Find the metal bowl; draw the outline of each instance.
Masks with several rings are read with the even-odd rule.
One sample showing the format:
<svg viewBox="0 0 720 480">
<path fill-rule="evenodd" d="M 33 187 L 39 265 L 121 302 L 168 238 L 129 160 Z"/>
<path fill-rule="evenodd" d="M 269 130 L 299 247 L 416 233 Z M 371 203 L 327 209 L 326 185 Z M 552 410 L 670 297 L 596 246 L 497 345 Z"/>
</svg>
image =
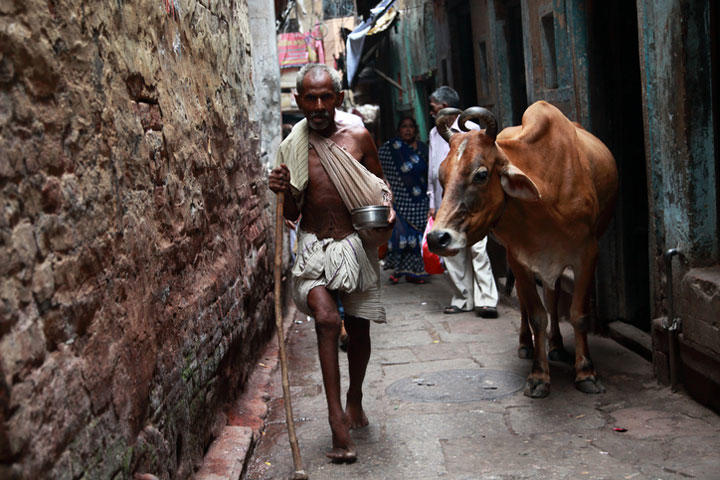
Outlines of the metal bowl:
<svg viewBox="0 0 720 480">
<path fill-rule="evenodd" d="M 387 227 L 389 224 L 388 220 L 390 212 L 390 207 L 382 205 L 375 205 L 371 206 L 367 206 L 354 209 L 351 212 L 351 217 L 354 228 L 358 230 L 382 227 Z"/>
</svg>

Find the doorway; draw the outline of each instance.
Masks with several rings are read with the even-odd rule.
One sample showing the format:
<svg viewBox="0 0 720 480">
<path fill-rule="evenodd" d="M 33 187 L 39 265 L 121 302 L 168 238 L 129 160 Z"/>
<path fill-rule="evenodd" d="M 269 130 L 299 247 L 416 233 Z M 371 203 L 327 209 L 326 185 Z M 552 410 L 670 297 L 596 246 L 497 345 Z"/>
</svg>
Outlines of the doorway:
<svg viewBox="0 0 720 480">
<path fill-rule="evenodd" d="M 454 85 L 451 86 L 459 93 L 462 108 L 477 105 L 477 100 L 474 53 L 470 5 L 467 0 L 456 0 L 448 2 L 448 25 L 450 34 L 451 56 L 451 66 Z"/>
<path fill-rule="evenodd" d="M 523 38 L 522 9 L 519 0 L 511 0 L 506 3 L 505 18 L 505 23 L 506 27 L 505 34 L 508 47 L 508 64 L 510 76 L 509 80 L 511 101 L 512 117 L 512 125 L 520 125 L 522 116 L 528 105 L 526 83 Z"/>
<path fill-rule="evenodd" d="M 605 322 L 618 319 L 631 324 L 645 331 L 650 331 L 650 300 L 647 181 L 643 123 L 642 92 L 638 48 L 638 36 L 636 3 L 624 0 L 588 0 L 588 48 L 591 124 L 589 129 L 607 145 L 615 157 L 619 173 L 619 189 L 614 218 L 603 240 L 603 245 L 609 253 L 605 258 L 601 257 L 598 268 L 602 281 L 598 281 L 598 299 L 604 299 L 597 304 L 598 317 Z"/>
</svg>

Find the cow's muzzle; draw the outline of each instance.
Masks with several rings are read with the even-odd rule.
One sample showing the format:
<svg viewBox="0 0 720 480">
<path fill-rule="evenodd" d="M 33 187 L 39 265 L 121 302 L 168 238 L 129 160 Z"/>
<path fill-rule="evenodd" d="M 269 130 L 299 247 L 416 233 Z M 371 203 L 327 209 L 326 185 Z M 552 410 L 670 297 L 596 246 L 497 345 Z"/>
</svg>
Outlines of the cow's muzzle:
<svg viewBox="0 0 720 480">
<path fill-rule="evenodd" d="M 443 229 L 435 229 L 427 234 L 427 240 L 430 251 L 438 255 L 447 256 L 451 256 L 457 253 L 458 249 L 452 249 L 451 246 L 453 242 L 453 236 L 450 231 Z"/>
</svg>

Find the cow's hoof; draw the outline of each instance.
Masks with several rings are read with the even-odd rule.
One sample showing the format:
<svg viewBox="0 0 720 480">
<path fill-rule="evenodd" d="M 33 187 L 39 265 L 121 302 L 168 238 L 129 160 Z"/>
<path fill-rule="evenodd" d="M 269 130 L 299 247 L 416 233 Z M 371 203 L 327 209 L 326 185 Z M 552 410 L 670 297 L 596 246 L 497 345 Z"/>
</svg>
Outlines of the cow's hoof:
<svg viewBox="0 0 720 480">
<path fill-rule="evenodd" d="M 524 395 L 533 398 L 543 398 L 548 396 L 550 392 L 550 384 L 540 379 L 528 378 L 526 382 L 526 386 L 524 391 Z"/>
<path fill-rule="evenodd" d="M 548 355 L 549 360 L 558 362 L 569 363 L 571 362 L 571 357 L 569 353 L 563 348 L 557 348 L 550 351 Z"/>
<path fill-rule="evenodd" d="M 517 353 L 519 358 L 524 359 L 529 359 L 533 358 L 534 352 L 532 347 L 522 346 L 521 345 L 518 349 Z"/>
<path fill-rule="evenodd" d="M 593 376 L 579 381 L 574 382 L 577 389 L 584 393 L 591 394 L 598 394 L 603 393 L 606 391 L 604 386 L 602 384 L 597 378 Z"/>
</svg>

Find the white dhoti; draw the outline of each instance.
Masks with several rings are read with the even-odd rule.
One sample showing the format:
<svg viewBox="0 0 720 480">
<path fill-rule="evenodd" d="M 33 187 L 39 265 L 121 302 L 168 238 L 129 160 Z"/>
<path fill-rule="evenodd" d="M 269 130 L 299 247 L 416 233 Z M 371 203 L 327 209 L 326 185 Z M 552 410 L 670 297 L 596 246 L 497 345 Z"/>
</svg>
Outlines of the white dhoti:
<svg viewBox="0 0 720 480">
<path fill-rule="evenodd" d="M 292 285 L 293 298 L 298 309 L 308 315 L 314 315 L 307 303 L 309 291 L 318 286 L 323 286 L 331 291 L 337 292 L 347 315 L 382 323 L 386 322 L 385 310 L 382 304 L 379 269 L 376 249 L 371 248 L 366 250 L 358 234 L 354 233 L 340 240 L 328 239 L 318 239 L 314 234 L 298 229 L 298 248 L 296 262 L 292 269 Z"/>
</svg>

